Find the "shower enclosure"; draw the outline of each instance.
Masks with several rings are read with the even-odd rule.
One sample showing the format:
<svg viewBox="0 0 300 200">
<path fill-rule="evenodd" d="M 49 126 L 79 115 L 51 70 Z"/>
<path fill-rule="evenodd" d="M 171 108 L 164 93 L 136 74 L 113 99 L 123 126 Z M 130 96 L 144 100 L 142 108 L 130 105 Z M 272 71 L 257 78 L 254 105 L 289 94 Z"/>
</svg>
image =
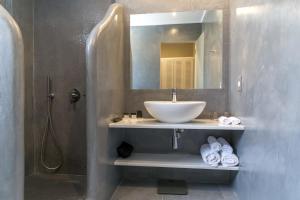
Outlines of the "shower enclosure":
<svg viewBox="0 0 300 200">
<path fill-rule="evenodd" d="M 0 131 L 0 153 L 1 157 L 0 166 L 0 199 L 23 200 L 88 199 L 109 199 L 119 182 L 118 170 L 111 164 L 115 157 L 115 147 L 119 144 L 121 133 L 108 133 L 107 125 L 113 117 L 123 113 L 123 10 L 121 5 L 117 4 L 110 5 L 109 1 L 103 1 L 96 5 L 83 3 L 86 7 L 72 7 L 68 2 L 52 3 L 48 1 L 36 1 L 30 0 L 24 5 L 21 1 L 13 0 L 0 1 Z M 94 6 L 99 8 L 95 15 L 86 16 L 84 20 L 79 16 L 73 22 L 83 24 L 71 31 L 75 24 L 65 22 L 61 23 L 64 18 L 65 12 L 60 12 L 61 17 L 57 17 L 58 6 L 66 6 L 65 10 L 70 13 L 85 12 L 84 9 L 91 10 Z M 81 38 L 70 39 L 70 35 L 75 37 L 79 33 Z M 21 31 L 24 37 L 24 50 Z M 86 20 L 96 22 L 87 24 Z M 35 3 L 34 14 L 31 12 Z M 64 36 L 67 28 L 69 34 Z M 86 173 L 88 180 L 86 184 Z"/>
</svg>

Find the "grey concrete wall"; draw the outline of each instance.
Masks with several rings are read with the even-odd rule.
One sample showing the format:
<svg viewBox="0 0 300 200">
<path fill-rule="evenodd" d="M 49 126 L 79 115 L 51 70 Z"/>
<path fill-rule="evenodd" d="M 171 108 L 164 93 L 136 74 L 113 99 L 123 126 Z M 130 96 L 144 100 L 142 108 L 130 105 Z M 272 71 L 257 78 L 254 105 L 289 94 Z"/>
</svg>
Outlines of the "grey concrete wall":
<svg viewBox="0 0 300 200">
<path fill-rule="evenodd" d="M 25 67 L 25 171 L 26 175 L 33 173 L 34 165 L 34 142 L 32 130 L 33 98 L 32 99 L 33 93 L 32 81 L 33 69 L 33 10 L 34 4 L 33 0 L 2 0 L 0 2 L 12 15 L 19 25 L 23 36 L 24 45 L 25 49 L 24 55 Z"/>
<path fill-rule="evenodd" d="M 12 11 L 13 15 L 20 27 L 24 40 L 24 46 L 25 50 L 24 53 L 25 75 L 25 171 L 26 175 L 33 173 L 34 169 L 34 146 L 33 123 L 33 72 L 33 56 L 34 58 L 33 51 L 33 31 L 34 27 L 33 22 L 33 18 L 34 0 L 12 0 Z"/>
<path fill-rule="evenodd" d="M 117 4 L 113 4 L 102 21 L 95 27 L 91 33 L 87 42 L 86 52 L 87 72 L 87 129 L 88 163 L 88 179 L 87 200 L 105 200 L 109 199 L 120 180 L 118 170 L 113 164 L 117 156 L 116 149 L 120 142 L 122 135 L 121 130 L 109 130 L 108 125 L 113 117 L 122 115 L 124 108 L 124 83 L 123 74 L 124 70 L 123 57 L 123 32 L 124 28 L 123 17 L 123 7 Z"/>
<path fill-rule="evenodd" d="M 0 155 L 1 159 L 0 164 L 0 199 L 21 200 L 23 199 L 24 184 L 24 115 L 24 48 L 21 32 L 18 25 L 7 11 L 0 5 L 0 68 L 0 148 Z"/>
<path fill-rule="evenodd" d="M 12 3 L 12 0 L 0 0 L 0 4 L 9 12 L 13 9 L 11 7 Z"/>
<path fill-rule="evenodd" d="M 143 102 L 146 100 L 171 100 L 171 91 L 167 90 L 130 90 L 130 60 L 129 25 L 129 14 L 164 12 L 185 11 L 204 9 L 224 9 L 224 49 L 229 49 L 229 5 L 227 0 L 188 0 L 184 1 L 180 0 L 166 0 L 162 1 L 158 0 L 145 0 L 141 1 L 133 0 L 117 0 L 117 2 L 124 4 L 125 8 L 126 25 L 125 32 L 125 57 L 126 69 L 125 73 L 126 85 L 126 112 L 133 112 L 137 110 L 142 110 L 146 116 L 149 116 L 144 107 Z M 211 111 L 225 112 L 228 108 L 227 82 L 228 80 L 227 76 L 228 60 L 229 56 L 228 51 L 224 51 L 223 58 L 224 74 L 223 72 L 224 89 L 220 90 L 210 89 L 206 90 L 178 90 L 179 100 L 203 100 L 208 102 L 207 106 L 204 112 L 204 114 Z"/>
<path fill-rule="evenodd" d="M 300 98 L 300 85 L 299 81 L 300 73 L 299 47 L 300 43 L 299 37 L 300 33 L 299 16 L 300 2 L 296 0 L 275 1 L 271 0 L 231 0 L 231 61 L 230 78 L 231 82 L 230 97 L 231 110 L 237 115 L 242 117 L 247 129 L 243 135 L 238 141 L 238 152 L 241 162 L 241 170 L 238 175 L 234 186 L 241 200 L 280 200 L 284 199 L 289 200 L 299 199 L 300 193 L 299 168 L 300 112 L 299 102 Z M 243 74 L 243 91 L 239 94 L 236 89 L 236 82 L 239 74 Z"/>
<path fill-rule="evenodd" d="M 53 122 L 58 141 L 62 148 L 65 157 L 63 166 L 57 173 L 86 174 L 86 100 L 84 96 L 86 88 L 85 44 L 89 33 L 92 29 L 103 17 L 112 1 L 104 0 L 99 1 L 91 0 L 77 0 L 73 1 L 63 0 L 40 0 L 35 2 L 35 59 L 34 82 L 34 130 L 36 146 L 36 171 L 41 172 L 45 172 L 40 164 L 40 149 L 42 136 L 45 126 L 47 103 L 46 78 L 47 74 L 53 77 L 53 89 L 56 95 L 53 106 Z M 83 95 L 80 101 L 74 106 L 70 104 L 69 99 L 70 92 L 73 88 L 77 88 Z M 51 139 L 49 139 L 47 156 L 47 160 L 50 164 L 57 161 L 56 151 L 52 147 Z"/>
<path fill-rule="evenodd" d="M 131 84 L 133 89 L 160 89 L 160 50 L 162 42 L 191 42 L 196 41 L 202 32 L 202 24 L 187 24 L 171 25 L 149 26 L 144 26 L 130 27 L 131 60 L 132 77 Z M 171 29 L 176 28 L 179 32 L 176 34 L 171 34 Z"/>
</svg>

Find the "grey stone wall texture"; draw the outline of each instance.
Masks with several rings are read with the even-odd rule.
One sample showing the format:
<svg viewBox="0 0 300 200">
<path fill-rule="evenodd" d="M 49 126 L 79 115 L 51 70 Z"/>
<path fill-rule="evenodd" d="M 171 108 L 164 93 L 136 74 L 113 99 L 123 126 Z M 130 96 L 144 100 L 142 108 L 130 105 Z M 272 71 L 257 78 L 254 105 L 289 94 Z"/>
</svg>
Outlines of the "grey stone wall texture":
<svg viewBox="0 0 300 200">
<path fill-rule="evenodd" d="M 231 0 L 231 44 L 230 73 L 230 103 L 232 112 L 242 117 L 247 129 L 241 138 L 237 139 L 237 150 L 241 160 L 241 170 L 236 178 L 234 187 L 240 199 L 245 200 L 292 200 L 299 199 L 300 193 L 299 149 L 300 131 L 300 109 L 299 105 L 300 99 L 300 69 L 299 50 L 300 42 L 299 38 L 300 32 L 299 16 L 300 2 L 296 0 L 275 1 L 269 0 Z M 243 81 L 243 89 L 241 93 L 237 92 L 236 81 L 241 73 Z"/>
<path fill-rule="evenodd" d="M 0 155 L 1 159 L 0 164 L 0 199 L 23 200 L 24 180 L 24 46 L 21 31 L 18 25 L 7 11 L 0 5 L 0 68 Z"/>
<path fill-rule="evenodd" d="M 116 149 L 120 142 L 122 135 L 119 130 L 109 130 L 108 125 L 113 117 L 118 116 L 124 112 L 124 103 L 123 58 L 123 7 L 118 4 L 113 4 L 108 10 L 106 15 L 102 21 L 95 27 L 88 38 L 86 50 L 87 62 L 87 121 L 88 171 L 87 200 L 104 200 L 109 199 L 120 180 L 119 172 L 113 163 L 117 156 Z"/>
</svg>

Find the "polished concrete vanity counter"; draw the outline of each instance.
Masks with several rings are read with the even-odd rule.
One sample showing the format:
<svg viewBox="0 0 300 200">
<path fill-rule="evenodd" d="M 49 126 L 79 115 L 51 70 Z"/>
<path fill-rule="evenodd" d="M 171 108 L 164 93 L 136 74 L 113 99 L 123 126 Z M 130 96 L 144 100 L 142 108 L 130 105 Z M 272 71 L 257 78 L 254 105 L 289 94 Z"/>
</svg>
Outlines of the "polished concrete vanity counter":
<svg viewBox="0 0 300 200">
<path fill-rule="evenodd" d="M 140 119 L 136 120 L 129 120 L 127 121 L 123 120 L 119 122 L 114 123 L 110 123 L 109 126 L 111 128 L 134 128 L 155 129 L 183 129 L 214 130 L 236 130 L 241 131 L 245 130 L 245 126 L 243 125 L 220 125 L 217 120 L 203 119 L 197 119 L 187 123 L 178 124 L 162 123 L 154 119 Z"/>
<path fill-rule="evenodd" d="M 237 171 L 239 170 L 239 166 L 229 167 L 220 166 L 214 167 L 207 164 L 203 161 L 200 155 L 184 154 L 172 154 L 174 153 L 166 154 L 162 154 L 140 153 L 135 153 L 130 156 L 130 157 L 125 159 L 121 158 L 118 158 L 114 163 L 114 165 L 119 166 L 143 167 L 149 167 L 172 168 L 195 169 L 218 170 L 228 170 Z"/>
</svg>

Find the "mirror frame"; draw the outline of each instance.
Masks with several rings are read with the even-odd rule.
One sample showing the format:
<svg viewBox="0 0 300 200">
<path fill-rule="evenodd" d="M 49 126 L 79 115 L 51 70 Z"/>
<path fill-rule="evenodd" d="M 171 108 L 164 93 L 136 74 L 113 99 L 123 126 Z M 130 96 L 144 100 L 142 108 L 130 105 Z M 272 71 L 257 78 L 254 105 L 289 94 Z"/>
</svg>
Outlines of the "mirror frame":
<svg viewBox="0 0 300 200">
<path fill-rule="evenodd" d="M 210 91 L 213 92 L 221 92 L 225 91 L 229 89 L 228 80 L 229 76 L 228 75 L 229 62 L 230 50 L 230 31 L 229 33 L 230 26 L 229 22 L 230 18 L 229 11 L 230 10 L 222 8 L 208 9 L 202 8 L 204 9 L 198 9 L 180 10 L 176 10 L 176 12 L 187 12 L 201 10 L 210 10 L 208 11 L 217 10 L 222 10 L 222 17 L 223 29 L 222 36 L 223 34 L 222 45 L 223 49 L 222 54 L 222 88 L 205 88 L 183 89 L 176 89 L 180 91 L 185 91 L 198 92 L 205 93 Z M 159 12 L 143 12 L 137 13 L 133 12 L 133 13 L 130 12 L 128 17 L 129 29 L 129 35 L 128 37 L 129 41 L 128 46 L 129 44 L 129 56 L 130 54 L 129 61 L 129 66 L 128 83 L 127 87 L 129 87 L 128 89 L 133 92 L 144 92 L 165 91 L 169 91 L 172 89 L 160 89 L 156 88 L 150 89 L 136 89 L 132 87 L 133 82 L 132 80 L 133 76 L 132 71 L 132 53 L 131 48 L 130 27 L 130 15 L 141 14 L 167 13 L 169 13 L 172 11 L 166 11 L 162 12 L 158 11 Z"/>
</svg>

